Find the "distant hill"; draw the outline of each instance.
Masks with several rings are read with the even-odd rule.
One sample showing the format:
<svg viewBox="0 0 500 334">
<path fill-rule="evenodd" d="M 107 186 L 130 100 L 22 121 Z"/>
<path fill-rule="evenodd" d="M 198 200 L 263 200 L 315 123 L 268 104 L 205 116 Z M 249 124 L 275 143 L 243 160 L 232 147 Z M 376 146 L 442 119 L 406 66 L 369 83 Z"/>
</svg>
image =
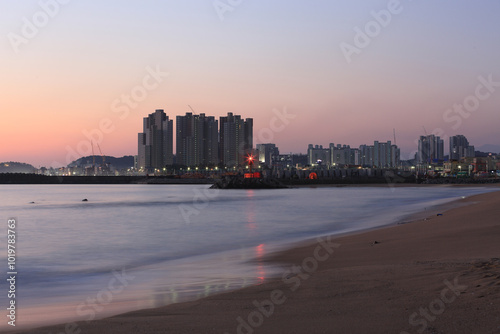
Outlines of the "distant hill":
<svg viewBox="0 0 500 334">
<path fill-rule="evenodd" d="M 26 174 L 35 173 L 37 169 L 33 166 L 29 164 L 17 162 L 2 162 L 4 163 L 0 163 L 0 173 L 28 173 Z"/>
<path fill-rule="evenodd" d="M 493 153 L 497 154 L 500 153 L 500 145 L 496 145 L 486 144 L 488 145 L 484 145 L 477 147 L 476 148 L 476 149 L 482 152 Z"/>
<path fill-rule="evenodd" d="M 105 156 L 105 162 L 110 164 L 118 170 L 122 169 L 126 169 L 130 168 L 134 166 L 134 156 L 126 156 L 118 158 L 110 156 Z M 74 167 L 91 166 L 93 162 L 93 156 L 87 156 L 79 159 L 68 164 L 68 167 Z M 102 156 L 95 156 L 96 165 L 101 165 L 103 161 Z"/>
</svg>

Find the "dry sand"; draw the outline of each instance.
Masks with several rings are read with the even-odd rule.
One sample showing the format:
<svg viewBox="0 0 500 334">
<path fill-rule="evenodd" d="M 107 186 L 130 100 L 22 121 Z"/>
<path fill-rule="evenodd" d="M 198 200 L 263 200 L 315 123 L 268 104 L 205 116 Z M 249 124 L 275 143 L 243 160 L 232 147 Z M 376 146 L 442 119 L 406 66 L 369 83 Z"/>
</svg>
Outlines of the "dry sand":
<svg viewBox="0 0 500 334">
<path fill-rule="evenodd" d="M 302 246 L 274 255 L 266 260 L 287 263 L 283 267 L 284 278 L 275 279 L 263 284 L 190 302 L 153 309 L 138 311 L 88 323 L 80 322 L 77 327 L 65 329 L 64 325 L 22 332 L 32 333 L 211 333 L 500 333 L 500 192 L 471 197 L 462 201 L 470 204 L 419 221 L 331 239 L 323 238 L 321 244 L 316 240 Z"/>
</svg>

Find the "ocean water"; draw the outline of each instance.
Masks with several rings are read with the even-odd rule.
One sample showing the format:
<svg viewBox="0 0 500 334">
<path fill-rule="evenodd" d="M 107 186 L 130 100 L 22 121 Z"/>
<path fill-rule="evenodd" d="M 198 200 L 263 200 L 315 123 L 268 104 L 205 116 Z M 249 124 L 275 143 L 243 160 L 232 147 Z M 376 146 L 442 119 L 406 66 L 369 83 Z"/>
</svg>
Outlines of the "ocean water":
<svg viewBox="0 0 500 334">
<path fill-rule="evenodd" d="M 4 224 L 3 233 L 7 234 L 7 220 L 14 217 L 17 222 L 16 262 L 18 274 L 16 297 L 18 308 L 17 328 L 45 324 L 94 319 L 128 311 L 153 307 L 199 298 L 215 293 L 259 283 L 279 274 L 283 269 L 266 265 L 259 260 L 268 253 L 292 242 L 322 235 L 356 231 L 395 223 L 414 213 L 460 198 L 491 191 L 483 187 L 330 187 L 266 190 L 209 190 L 207 185 L 5 185 L 0 187 L 0 211 Z M 2 280 L 0 289 L 6 293 L 8 289 L 6 281 Z M 2 237 L 2 249 L 7 250 L 7 237 Z M 7 275 L 7 258 L 4 256 L 4 275 Z M 0 325 L 1 331 L 9 327 L 4 320 Z"/>
</svg>

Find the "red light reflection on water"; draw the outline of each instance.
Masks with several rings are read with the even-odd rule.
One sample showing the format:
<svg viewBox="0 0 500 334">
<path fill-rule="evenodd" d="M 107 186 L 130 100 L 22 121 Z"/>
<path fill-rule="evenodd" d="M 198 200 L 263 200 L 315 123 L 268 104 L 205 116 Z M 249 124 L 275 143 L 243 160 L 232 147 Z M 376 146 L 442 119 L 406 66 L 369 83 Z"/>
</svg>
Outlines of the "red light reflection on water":
<svg viewBox="0 0 500 334">
<path fill-rule="evenodd" d="M 245 211 L 246 215 L 246 222 L 245 227 L 253 237 L 258 234 L 258 225 L 256 221 L 256 208 L 254 200 L 255 193 L 254 190 L 247 190 L 246 195 L 246 207 Z M 261 284 L 265 280 L 266 274 L 262 260 L 265 254 L 265 245 L 261 244 L 255 247 L 255 257 L 257 261 L 257 270 L 256 277 Z"/>
<path fill-rule="evenodd" d="M 261 282 L 261 283 L 265 280 L 266 274 L 265 269 L 261 261 L 263 257 L 265 254 L 264 244 L 261 244 L 256 247 L 256 256 L 258 265 L 257 266 L 257 277 Z"/>
</svg>

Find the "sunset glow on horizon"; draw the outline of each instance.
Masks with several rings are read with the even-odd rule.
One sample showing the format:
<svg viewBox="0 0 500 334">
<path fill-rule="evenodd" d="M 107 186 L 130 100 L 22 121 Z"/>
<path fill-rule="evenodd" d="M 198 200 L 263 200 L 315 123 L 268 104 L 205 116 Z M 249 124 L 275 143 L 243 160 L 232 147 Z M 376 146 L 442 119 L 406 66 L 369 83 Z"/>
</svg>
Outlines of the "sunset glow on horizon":
<svg viewBox="0 0 500 334">
<path fill-rule="evenodd" d="M 105 156 L 137 155 L 137 133 L 142 132 L 142 118 L 162 108 L 171 119 L 192 111 L 218 117 L 231 112 L 254 120 L 254 143 L 273 142 L 282 152 L 305 153 L 309 144 L 346 144 L 354 147 L 379 141 L 394 140 L 393 129 L 404 159 L 409 159 L 416 148 L 416 139 L 426 131 L 447 137 L 463 133 L 476 148 L 486 145 L 500 145 L 500 71 L 498 65 L 500 46 L 498 42 L 500 3 L 492 0 L 475 3 L 468 1 L 376 1 L 364 2 L 326 1 L 312 4 L 306 1 L 235 1 L 222 12 L 214 0 L 168 1 L 124 1 L 98 2 L 45 0 L 16 2 L 0 0 L 1 71 L 0 84 L 0 142 L 0 161 L 18 161 L 40 166 L 64 166 L 88 152 L 89 139 L 98 142 Z M 262 129 L 270 129 L 277 112 L 291 114 L 287 125 L 270 135 Z"/>
</svg>

